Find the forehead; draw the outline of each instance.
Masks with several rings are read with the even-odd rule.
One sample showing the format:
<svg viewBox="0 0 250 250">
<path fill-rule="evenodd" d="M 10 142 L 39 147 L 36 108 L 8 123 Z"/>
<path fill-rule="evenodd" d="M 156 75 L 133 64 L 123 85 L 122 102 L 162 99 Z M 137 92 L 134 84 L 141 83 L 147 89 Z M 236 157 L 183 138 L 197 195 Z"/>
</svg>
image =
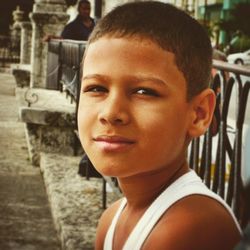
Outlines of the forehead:
<svg viewBox="0 0 250 250">
<path fill-rule="evenodd" d="M 129 77 L 136 77 L 137 75 L 141 75 L 149 77 L 156 77 L 165 82 L 172 85 L 178 86 L 186 89 L 186 81 L 181 71 L 177 67 L 175 61 L 175 55 L 171 52 L 164 50 L 154 42 L 148 39 L 134 38 L 123 38 L 103 37 L 89 44 L 86 50 L 83 65 L 83 76 L 90 75 L 103 75 L 118 80 Z"/>
<path fill-rule="evenodd" d="M 148 61 L 149 59 L 155 61 L 161 61 L 163 67 L 167 60 L 169 64 L 175 64 L 175 55 L 171 52 L 164 50 L 156 43 L 150 39 L 137 36 L 117 37 L 112 35 L 108 35 L 100 38 L 90 43 L 87 47 L 84 58 L 93 59 L 100 58 L 103 54 L 107 55 L 107 57 L 101 59 L 105 60 L 118 58 L 121 60 L 136 59 L 133 57 L 138 57 L 138 59 L 144 59 L 142 61 Z M 140 60 L 135 61 L 130 63 L 140 63 Z M 111 53 L 114 57 L 109 56 Z"/>
<path fill-rule="evenodd" d="M 90 4 L 88 3 L 81 3 L 79 7 L 82 8 L 86 9 L 90 9 Z"/>
</svg>

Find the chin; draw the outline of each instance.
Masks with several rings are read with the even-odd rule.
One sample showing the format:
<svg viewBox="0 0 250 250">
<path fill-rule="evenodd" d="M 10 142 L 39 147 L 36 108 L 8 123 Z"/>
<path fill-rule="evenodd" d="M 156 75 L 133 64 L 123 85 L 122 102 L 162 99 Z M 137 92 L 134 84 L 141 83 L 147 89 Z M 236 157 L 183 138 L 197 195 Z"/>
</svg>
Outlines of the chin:
<svg viewBox="0 0 250 250">
<path fill-rule="evenodd" d="M 123 170 L 122 172 L 122 167 L 120 166 L 109 164 L 104 164 L 106 165 L 101 164 L 97 164 L 95 165 L 94 165 L 96 169 L 100 174 L 104 176 L 115 177 L 122 177 L 126 176 L 126 174 Z"/>
<path fill-rule="evenodd" d="M 94 160 L 93 162 L 92 162 L 97 171 L 102 175 L 105 176 L 115 177 L 115 172 L 117 171 L 114 171 L 114 166 L 112 166 L 105 164 L 106 165 L 96 163 Z"/>
</svg>

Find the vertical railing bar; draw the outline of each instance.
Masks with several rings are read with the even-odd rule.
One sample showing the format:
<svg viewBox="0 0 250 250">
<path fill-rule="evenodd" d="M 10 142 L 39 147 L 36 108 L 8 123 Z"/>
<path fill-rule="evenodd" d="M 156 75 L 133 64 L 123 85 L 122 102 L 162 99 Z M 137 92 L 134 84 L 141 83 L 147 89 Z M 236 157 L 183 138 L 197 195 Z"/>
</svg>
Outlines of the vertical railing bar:
<svg viewBox="0 0 250 250">
<path fill-rule="evenodd" d="M 206 160 L 205 164 L 204 181 L 205 183 L 210 189 L 211 185 L 211 174 L 212 152 L 212 141 L 211 128 L 209 128 L 206 135 L 207 139 L 206 144 Z"/>
<path fill-rule="evenodd" d="M 216 166 L 218 169 L 218 188 L 217 193 L 223 198 L 224 198 L 224 194 L 225 174 L 225 148 L 224 144 L 225 132 L 226 127 L 225 122 L 223 119 L 223 109 L 224 105 L 225 89 L 225 76 L 222 70 L 221 74 L 222 78 L 223 78 L 222 83 L 220 86 L 220 102 L 222 106 L 222 109 L 221 114 L 222 114 L 221 118 L 222 118 L 220 122 L 219 129 L 220 138 L 219 143 L 218 161 L 218 165 Z"/>
<path fill-rule="evenodd" d="M 194 162 L 193 167 L 194 165 L 193 169 L 198 173 L 199 169 L 199 151 L 200 147 L 199 142 L 200 144 L 200 138 L 195 138 L 194 141 Z"/>
<path fill-rule="evenodd" d="M 190 146 L 191 148 L 190 147 L 189 161 L 189 165 L 192 170 L 194 167 L 194 158 L 193 160 L 194 156 L 194 141 L 193 139 Z"/>
<path fill-rule="evenodd" d="M 241 165 L 242 139 L 242 135 L 243 125 L 245 117 L 245 113 L 247 105 L 248 96 L 250 87 L 250 82 L 248 81 L 247 81 L 244 86 L 242 90 L 242 93 L 240 97 L 240 102 L 238 115 L 237 122 L 236 136 L 235 155 L 234 181 L 235 185 L 234 186 L 233 195 L 232 208 L 235 214 L 238 219 L 240 218 L 240 210 L 239 212 L 240 206 L 240 194 L 242 189 L 241 172 Z"/>
<path fill-rule="evenodd" d="M 231 99 L 232 88 L 235 81 L 232 77 L 226 83 L 225 73 L 224 71 L 223 82 L 222 87 L 223 85 L 222 94 L 222 111 L 221 118 L 220 131 L 221 135 L 220 146 L 219 152 L 220 150 L 219 163 L 219 177 L 218 182 L 219 180 L 218 187 L 218 192 L 221 197 L 224 198 L 225 194 L 225 189 L 226 161 L 226 149 L 227 133 L 226 128 L 227 130 L 227 120 L 229 105 L 230 97 Z"/>
<path fill-rule="evenodd" d="M 219 152 L 220 146 L 220 142 L 221 138 L 220 131 L 218 133 L 218 141 L 216 147 L 217 145 L 216 154 L 215 165 L 213 179 L 213 183 L 212 190 L 217 193 L 218 189 L 219 177 L 219 156 L 220 156 Z"/>
<path fill-rule="evenodd" d="M 61 93 L 63 89 L 61 82 L 62 74 L 62 41 L 60 41 L 58 47 L 58 60 L 59 66 L 58 70 L 57 83 L 58 91 L 59 89 Z"/>
<path fill-rule="evenodd" d="M 214 126 L 213 128 L 215 135 L 216 133 L 218 137 L 217 146 L 213 145 L 213 148 L 217 147 L 216 148 L 216 154 L 214 168 L 214 172 L 212 173 L 211 171 L 212 189 L 215 192 L 217 192 L 218 188 L 219 165 L 219 147 L 221 135 L 220 136 L 219 129 L 221 117 L 221 107 L 220 109 L 221 103 L 221 90 L 220 92 L 221 80 L 220 74 L 218 71 L 214 77 L 212 84 L 212 86 L 211 86 L 214 91 L 216 95 L 216 104 L 214 116 L 214 120 L 212 125 L 210 126 Z"/>
<path fill-rule="evenodd" d="M 106 209 L 107 197 L 106 185 L 106 181 L 105 178 L 102 178 L 103 182 L 102 195 L 102 208 L 105 209 Z"/>
<path fill-rule="evenodd" d="M 235 160 L 235 143 L 234 141 L 233 152 L 233 156 L 231 162 L 231 167 L 229 175 L 228 186 L 227 194 L 226 199 L 227 204 L 230 206 L 231 206 L 232 202 L 233 194 L 234 180 L 234 176 Z"/>
<path fill-rule="evenodd" d="M 228 186 L 226 198 L 226 201 L 231 207 L 232 203 L 234 186 L 236 185 L 234 176 L 235 172 L 235 155 L 236 145 L 237 135 L 235 135 L 234 145 L 233 146 L 233 150 L 232 148 L 228 137 L 227 135 L 226 146 L 229 158 L 231 162 L 231 168 L 229 174 Z M 236 89 L 237 93 L 236 98 L 236 108 L 237 106 L 236 113 L 236 117 L 238 117 L 239 113 L 239 103 L 240 97 L 242 90 L 242 83 L 240 78 L 237 73 L 236 75 L 236 79 L 235 83 L 237 88 Z M 237 128 L 237 118 L 236 120 L 236 130 Z"/>
<path fill-rule="evenodd" d="M 208 131 L 204 134 L 203 139 L 203 140 L 201 152 L 200 162 L 199 171 L 198 173 L 201 179 L 204 180 L 205 167 L 206 163 L 206 151 L 207 139 L 207 135 Z"/>
</svg>

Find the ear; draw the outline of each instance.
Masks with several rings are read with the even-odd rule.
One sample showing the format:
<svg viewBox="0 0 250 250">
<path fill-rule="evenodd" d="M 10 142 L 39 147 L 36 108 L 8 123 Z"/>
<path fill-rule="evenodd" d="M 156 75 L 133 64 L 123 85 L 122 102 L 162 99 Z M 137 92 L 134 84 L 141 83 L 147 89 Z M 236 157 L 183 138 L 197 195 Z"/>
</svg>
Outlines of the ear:
<svg viewBox="0 0 250 250">
<path fill-rule="evenodd" d="M 191 116 L 190 125 L 188 131 L 190 138 L 200 137 L 199 136 L 205 133 L 210 124 L 213 117 L 213 116 L 215 105 L 216 100 L 214 92 L 212 89 L 205 89 L 191 100 Z"/>
</svg>

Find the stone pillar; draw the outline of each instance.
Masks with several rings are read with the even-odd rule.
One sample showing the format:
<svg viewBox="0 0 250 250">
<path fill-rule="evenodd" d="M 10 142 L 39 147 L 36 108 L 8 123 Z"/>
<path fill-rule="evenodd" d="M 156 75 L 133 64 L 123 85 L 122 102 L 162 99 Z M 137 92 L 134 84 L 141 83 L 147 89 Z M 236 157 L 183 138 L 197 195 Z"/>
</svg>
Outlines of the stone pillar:
<svg viewBox="0 0 250 250">
<path fill-rule="evenodd" d="M 30 87 L 41 88 L 45 88 L 46 86 L 47 57 L 48 53 L 47 42 L 44 42 L 43 39 L 47 34 L 54 35 L 59 35 L 63 29 L 69 17 L 66 13 L 66 5 L 64 0 L 35 0 L 35 3 L 33 7 L 33 12 L 29 15 L 32 22 L 32 36 L 31 59 L 31 76 Z"/>
<path fill-rule="evenodd" d="M 21 28 L 20 25 L 23 19 L 24 13 L 25 12 L 21 11 L 19 6 L 17 6 L 16 10 L 14 10 L 12 14 L 13 18 L 12 35 L 13 36 L 19 36 L 20 39 L 20 32 Z"/>
<path fill-rule="evenodd" d="M 20 51 L 21 49 L 20 56 L 20 63 L 23 64 L 30 64 L 31 50 L 31 44 L 32 30 L 32 26 L 30 22 L 22 22 L 21 25 L 21 46 Z"/>
<path fill-rule="evenodd" d="M 20 10 L 20 8 L 18 5 L 16 9 L 12 14 L 13 16 L 13 24 L 11 28 L 11 47 L 13 56 L 19 57 L 20 55 L 20 46 L 21 28 L 21 23 L 23 19 L 24 12 Z"/>
<path fill-rule="evenodd" d="M 47 13 L 50 12 L 54 13 L 56 12 L 61 13 L 65 13 L 67 8 L 65 0 L 35 0 L 35 3 L 33 7 L 33 12 L 43 12 Z"/>
<path fill-rule="evenodd" d="M 29 50 L 29 48 L 30 44 L 22 45 L 21 46 L 22 40 L 22 23 L 24 12 L 20 10 L 19 6 L 17 6 L 17 8 L 13 13 L 13 21 L 14 21 L 13 25 L 11 29 L 11 50 L 12 56 L 14 56 L 18 58 L 20 57 L 20 63 L 22 64 L 11 64 L 11 69 L 14 76 L 16 80 L 17 87 L 23 87 L 28 85 L 30 80 L 30 74 L 29 65 L 24 65 L 24 69 L 23 67 L 22 56 L 22 50 Z M 25 63 L 27 64 L 31 62 L 30 61 Z"/>
</svg>

